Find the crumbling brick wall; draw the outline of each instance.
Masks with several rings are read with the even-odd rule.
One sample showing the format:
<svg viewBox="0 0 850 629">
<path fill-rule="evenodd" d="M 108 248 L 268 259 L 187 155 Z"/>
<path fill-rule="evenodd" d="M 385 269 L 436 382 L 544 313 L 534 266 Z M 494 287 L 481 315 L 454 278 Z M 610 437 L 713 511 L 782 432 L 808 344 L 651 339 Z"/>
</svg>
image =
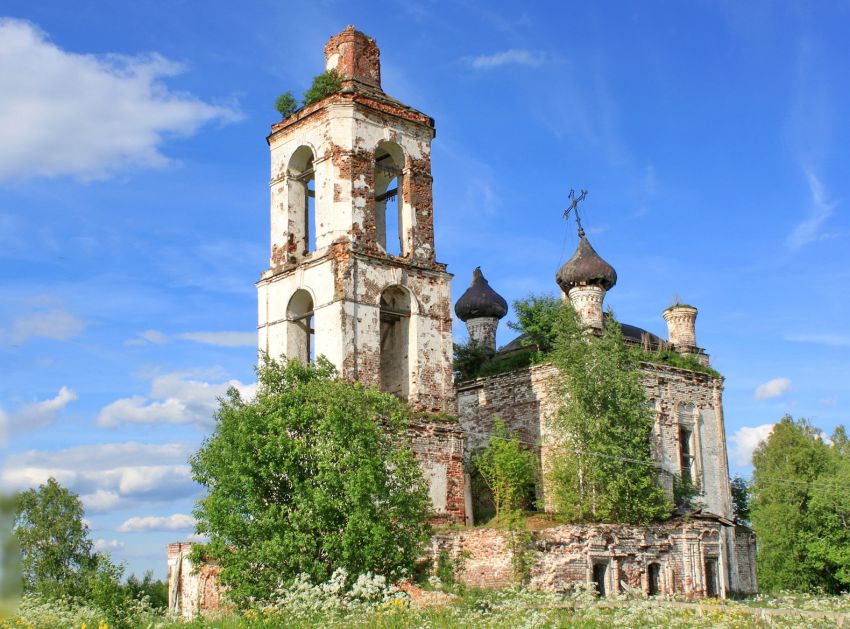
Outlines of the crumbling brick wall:
<svg viewBox="0 0 850 629">
<path fill-rule="evenodd" d="M 220 568 L 213 563 L 206 563 L 196 567 L 188 556 L 195 545 L 191 542 L 170 543 L 167 548 L 169 611 L 178 614 L 187 621 L 197 616 L 219 611 L 222 607 L 222 588 L 219 578 Z"/>
<path fill-rule="evenodd" d="M 714 561 L 719 568 L 715 590 L 719 596 L 725 597 L 730 590 L 723 571 L 726 553 L 722 524 L 715 520 L 694 518 L 673 520 L 647 526 L 608 524 L 578 524 L 557 526 L 537 531 L 530 549 L 532 561 L 528 577 L 530 588 L 547 591 L 566 592 L 574 585 L 593 581 L 593 563 L 605 562 L 606 568 L 606 591 L 613 594 L 624 592 L 650 593 L 648 566 L 653 563 L 659 566 L 658 594 L 680 593 L 697 597 L 706 596 L 708 591 L 706 563 Z M 442 553 L 448 553 L 457 567 L 456 577 L 469 587 L 506 588 L 517 581 L 512 566 L 511 546 L 507 541 L 505 531 L 491 528 L 471 528 L 463 530 L 441 532 L 434 537 L 430 551 L 430 559 L 435 565 Z"/>
</svg>

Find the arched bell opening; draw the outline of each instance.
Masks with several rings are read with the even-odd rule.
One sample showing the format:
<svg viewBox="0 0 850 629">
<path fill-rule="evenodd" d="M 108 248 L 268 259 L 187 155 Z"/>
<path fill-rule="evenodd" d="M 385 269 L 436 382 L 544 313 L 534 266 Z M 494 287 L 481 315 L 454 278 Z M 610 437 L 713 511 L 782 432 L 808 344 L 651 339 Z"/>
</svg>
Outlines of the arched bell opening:
<svg viewBox="0 0 850 629">
<path fill-rule="evenodd" d="M 315 250 L 316 244 L 316 223 L 314 155 L 311 148 L 307 146 L 301 146 L 293 154 L 290 160 L 288 170 L 288 195 L 289 229 L 295 243 L 297 255 L 305 255 Z"/>
<path fill-rule="evenodd" d="M 376 150 L 374 168 L 376 224 L 376 237 L 379 245 L 389 254 L 396 256 L 403 256 L 409 253 L 408 235 L 411 225 L 407 207 L 404 202 L 404 172 L 405 158 L 401 147 L 391 142 L 381 142 Z"/>
<path fill-rule="evenodd" d="M 396 285 L 383 290 L 380 299 L 380 375 L 381 389 L 406 401 L 410 393 L 410 340 L 411 294 L 407 289 Z"/>
<path fill-rule="evenodd" d="M 315 355 L 314 306 L 312 297 L 307 290 L 299 289 L 292 296 L 287 307 L 287 359 L 296 359 L 305 364 L 314 361 Z"/>
</svg>

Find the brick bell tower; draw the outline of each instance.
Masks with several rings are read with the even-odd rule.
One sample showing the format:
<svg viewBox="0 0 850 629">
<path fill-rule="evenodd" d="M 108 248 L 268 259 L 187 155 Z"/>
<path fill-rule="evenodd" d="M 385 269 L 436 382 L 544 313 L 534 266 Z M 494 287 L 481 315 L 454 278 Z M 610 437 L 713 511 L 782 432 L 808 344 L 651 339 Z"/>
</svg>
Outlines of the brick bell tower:
<svg viewBox="0 0 850 629">
<path fill-rule="evenodd" d="M 329 40 L 325 47 L 326 70 L 335 70 L 342 79 L 342 90 L 301 109 L 274 125 L 267 139 L 271 154 L 271 265 L 258 282 L 259 348 L 272 356 L 309 360 L 324 354 L 349 379 L 375 385 L 402 398 L 419 410 L 454 413 L 451 320 L 451 275 L 435 260 L 430 145 L 435 135 L 434 120 L 388 96 L 381 87 L 379 50 L 374 40 L 350 26 Z"/>
</svg>

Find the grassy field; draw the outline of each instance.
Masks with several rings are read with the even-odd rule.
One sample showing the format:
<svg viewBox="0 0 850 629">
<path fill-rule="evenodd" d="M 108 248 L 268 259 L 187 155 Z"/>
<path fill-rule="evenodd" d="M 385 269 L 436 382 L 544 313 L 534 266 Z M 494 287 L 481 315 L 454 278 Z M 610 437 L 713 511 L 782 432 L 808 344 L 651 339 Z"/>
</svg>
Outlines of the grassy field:
<svg viewBox="0 0 850 629">
<path fill-rule="evenodd" d="M 415 592 L 413 596 L 388 588 L 374 588 L 358 596 L 307 584 L 303 588 L 286 590 L 274 604 L 184 622 L 141 606 L 123 618 L 68 601 L 47 601 L 25 596 L 16 617 L 0 621 L 0 627 L 21 629 L 73 627 L 84 629 L 111 629 L 117 627 L 224 629 L 264 627 L 373 627 L 381 628 L 566 627 L 590 628 L 605 627 L 718 627 L 741 628 L 772 627 L 850 627 L 850 596 L 818 596 L 797 594 L 763 595 L 743 600 L 690 602 L 685 600 L 614 597 L 599 600 L 589 590 L 580 590 L 569 595 L 557 595 L 523 590 L 444 592 L 439 589 Z"/>
</svg>

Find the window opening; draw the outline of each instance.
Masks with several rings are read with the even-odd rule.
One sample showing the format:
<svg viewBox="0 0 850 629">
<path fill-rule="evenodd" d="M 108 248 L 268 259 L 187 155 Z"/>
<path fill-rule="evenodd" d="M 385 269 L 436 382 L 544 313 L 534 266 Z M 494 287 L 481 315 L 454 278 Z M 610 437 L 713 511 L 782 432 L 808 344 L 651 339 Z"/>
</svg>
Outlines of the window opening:
<svg viewBox="0 0 850 629">
<path fill-rule="evenodd" d="M 316 250 L 316 226 L 315 193 L 315 178 L 311 177 L 306 183 L 306 196 L 305 221 L 305 244 L 306 242 L 305 254 Z"/>
<path fill-rule="evenodd" d="M 403 205 L 401 195 L 403 187 L 403 177 L 402 164 L 398 163 L 388 151 L 378 151 L 375 162 L 375 189 L 376 229 L 378 242 L 385 251 L 391 255 L 400 256 L 404 254 L 403 239 L 403 220 L 402 215 Z"/>
<path fill-rule="evenodd" d="M 679 435 L 680 439 L 681 462 L 680 462 L 682 478 L 694 482 L 694 477 L 693 470 L 694 458 L 692 452 L 692 442 L 693 434 L 691 430 L 686 427 L 680 427 Z"/>
<path fill-rule="evenodd" d="M 316 234 L 315 180 L 314 159 L 311 149 L 306 146 L 301 146 L 294 152 L 289 165 L 289 199 L 288 204 L 290 234 L 298 248 L 297 255 L 305 255 L 315 250 Z"/>
<path fill-rule="evenodd" d="M 410 369 L 409 364 L 409 332 L 411 309 L 410 293 L 400 286 L 392 286 L 383 292 L 380 299 L 380 350 L 381 390 L 395 395 L 403 400 L 408 400 Z"/>
<path fill-rule="evenodd" d="M 287 310 L 288 340 L 288 347 L 287 358 L 296 359 L 304 363 L 312 362 L 315 358 L 314 308 L 312 298 L 306 290 L 300 289 L 295 292 L 290 300 Z"/>
</svg>

